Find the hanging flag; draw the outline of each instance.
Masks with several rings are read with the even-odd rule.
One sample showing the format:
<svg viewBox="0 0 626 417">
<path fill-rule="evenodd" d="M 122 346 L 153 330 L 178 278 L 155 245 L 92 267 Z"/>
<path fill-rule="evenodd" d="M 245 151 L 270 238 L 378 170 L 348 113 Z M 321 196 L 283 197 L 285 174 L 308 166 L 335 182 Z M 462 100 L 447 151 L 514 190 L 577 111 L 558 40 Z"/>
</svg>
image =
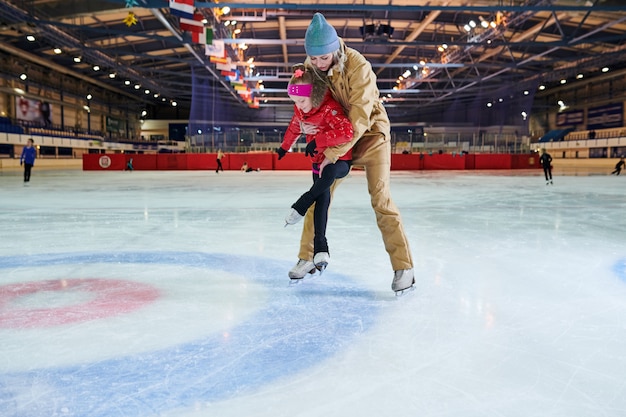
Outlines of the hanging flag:
<svg viewBox="0 0 626 417">
<path fill-rule="evenodd" d="M 213 57 L 220 58 L 225 57 L 225 45 L 223 40 L 213 40 L 212 44 L 207 44 L 205 47 L 205 55 L 207 55 Z"/>
<path fill-rule="evenodd" d="M 169 0 L 170 9 L 170 13 L 181 18 L 190 19 L 194 19 L 194 13 L 195 7 L 194 0 Z"/>
<path fill-rule="evenodd" d="M 209 28 L 205 27 L 203 33 L 199 33 L 195 32 L 192 33 L 192 41 L 195 43 L 202 44 L 206 44 L 210 45 L 212 42 L 212 37 L 213 33 L 212 28 Z"/>
<path fill-rule="evenodd" d="M 204 24 L 201 22 L 204 18 L 203 14 L 194 14 L 193 19 L 180 18 L 180 29 L 184 31 L 200 34 L 204 33 Z"/>
</svg>

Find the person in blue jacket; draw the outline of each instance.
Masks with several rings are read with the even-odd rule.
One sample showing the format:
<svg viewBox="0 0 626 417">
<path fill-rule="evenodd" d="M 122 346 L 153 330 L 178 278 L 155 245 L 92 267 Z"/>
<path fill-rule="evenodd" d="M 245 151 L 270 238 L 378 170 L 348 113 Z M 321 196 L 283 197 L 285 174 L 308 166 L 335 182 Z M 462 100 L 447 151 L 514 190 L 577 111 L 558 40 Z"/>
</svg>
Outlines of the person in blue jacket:
<svg viewBox="0 0 626 417">
<path fill-rule="evenodd" d="M 20 165 L 24 165 L 24 181 L 25 183 L 30 181 L 31 171 L 35 161 L 36 157 L 36 150 L 34 146 L 34 142 L 32 138 L 29 138 L 25 147 L 23 148 L 20 159 Z"/>
</svg>

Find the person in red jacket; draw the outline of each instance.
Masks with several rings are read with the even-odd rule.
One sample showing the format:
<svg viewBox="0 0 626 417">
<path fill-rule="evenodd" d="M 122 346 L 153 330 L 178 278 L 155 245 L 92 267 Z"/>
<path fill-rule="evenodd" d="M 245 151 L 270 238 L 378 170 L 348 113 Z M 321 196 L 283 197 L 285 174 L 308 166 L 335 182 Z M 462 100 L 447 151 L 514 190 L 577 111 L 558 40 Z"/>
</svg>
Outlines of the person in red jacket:
<svg viewBox="0 0 626 417">
<path fill-rule="evenodd" d="M 320 167 L 325 158 L 323 151 L 328 147 L 342 144 L 351 141 L 354 131 L 351 123 L 345 114 L 341 106 L 332 96 L 324 82 L 303 65 L 297 65 L 288 86 L 288 93 L 294 104 L 294 114 L 286 131 L 282 144 L 277 150 L 279 160 L 284 157 L 301 135 L 304 125 L 315 126 L 315 133 L 309 134 L 305 133 L 307 145 L 304 154 L 311 157 L 313 178 L 313 186 L 295 202 L 285 220 L 287 225 L 295 224 L 303 218 L 310 207 L 315 203 L 313 216 L 314 220 L 314 256 L 311 271 L 318 270 L 323 271 L 327 266 L 330 258 L 326 234 L 326 229 L 331 198 L 330 188 L 336 179 L 345 177 L 349 173 L 351 165 L 351 152 L 347 152 L 334 163 L 325 165 L 320 176 Z M 289 274 L 290 278 L 298 279 L 303 277 Z"/>
</svg>

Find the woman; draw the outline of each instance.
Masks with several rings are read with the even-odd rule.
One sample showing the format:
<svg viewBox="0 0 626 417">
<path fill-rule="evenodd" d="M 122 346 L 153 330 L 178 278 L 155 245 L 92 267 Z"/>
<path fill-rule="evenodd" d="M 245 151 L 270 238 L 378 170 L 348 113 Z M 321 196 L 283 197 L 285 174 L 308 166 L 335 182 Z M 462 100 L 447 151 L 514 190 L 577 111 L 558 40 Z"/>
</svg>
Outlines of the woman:
<svg viewBox="0 0 626 417">
<path fill-rule="evenodd" d="M 372 206 L 376 214 L 377 223 L 382 235 L 385 247 L 389 255 L 394 273 L 391 288 L 398 294 L 412 287 L 414 283 L 413 261 L 404 231 L 400 214 L 391 197 L 389 184 L 391 159 L 390 132 L 390 124 L 386 111 L 379 100 L 379 91 L 376 84 L 376 77 L 369 62 L 357 51 L 346 46 L 338 36 L 335 29 L 327 22 L 322 14 L 316 13 L 307 29 L 305 37 L 306 65 L 314 68 L 318 76 L 326 82 L 335 98 L 343 107 L 354 128 L 353 139 L 348 143 L 327 148 L 323 152 L 326 159 L 322 165 L 335 162 L 352 148 L 353 165 L 364 167 Z M 290 272 L 290 276 L 304 276 L 313 270 L 313 229 L 312 212 L 310 209 L 305 217 L 298 262 Z M 312 126 L 304 126 L 303 133 L 315 132 Z M 330 193 L 340 181 L 336 180 Z"/>
</svg>

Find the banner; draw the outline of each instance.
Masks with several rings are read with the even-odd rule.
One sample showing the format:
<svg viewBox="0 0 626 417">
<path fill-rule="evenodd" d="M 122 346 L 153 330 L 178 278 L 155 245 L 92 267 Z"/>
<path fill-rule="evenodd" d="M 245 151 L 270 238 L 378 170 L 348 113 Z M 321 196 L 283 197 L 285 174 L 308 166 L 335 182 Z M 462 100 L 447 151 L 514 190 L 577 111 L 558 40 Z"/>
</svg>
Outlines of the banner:
<svg viewBox="0 0 626 417">
<path fill-rule="evenodd" d="M 576 125 L 584 123 L 584 110 L 578 110 L 576 111 L 570 111 L 566 112 L 558 113 L 556 117 L 556 125 L 560 127 L 563 126 L 569 126 Z"/>
<path fill-rule="evenodd" d="M 587 124 L 587 130 L 593 130 L 618 127 L 623 127 L 623 114 L 624 110 L 623 103 L 619 103 L 591 108 L 588 109 Z"/>
<path fill-rule="evenodd" d="M 16 97 L 16 118 L 19 120 L 37 123 L 43 126 L 48 126 L 52 125 L 52 106 L 47 102 L 27 99 L 23 97 Z"/>
</svg>

